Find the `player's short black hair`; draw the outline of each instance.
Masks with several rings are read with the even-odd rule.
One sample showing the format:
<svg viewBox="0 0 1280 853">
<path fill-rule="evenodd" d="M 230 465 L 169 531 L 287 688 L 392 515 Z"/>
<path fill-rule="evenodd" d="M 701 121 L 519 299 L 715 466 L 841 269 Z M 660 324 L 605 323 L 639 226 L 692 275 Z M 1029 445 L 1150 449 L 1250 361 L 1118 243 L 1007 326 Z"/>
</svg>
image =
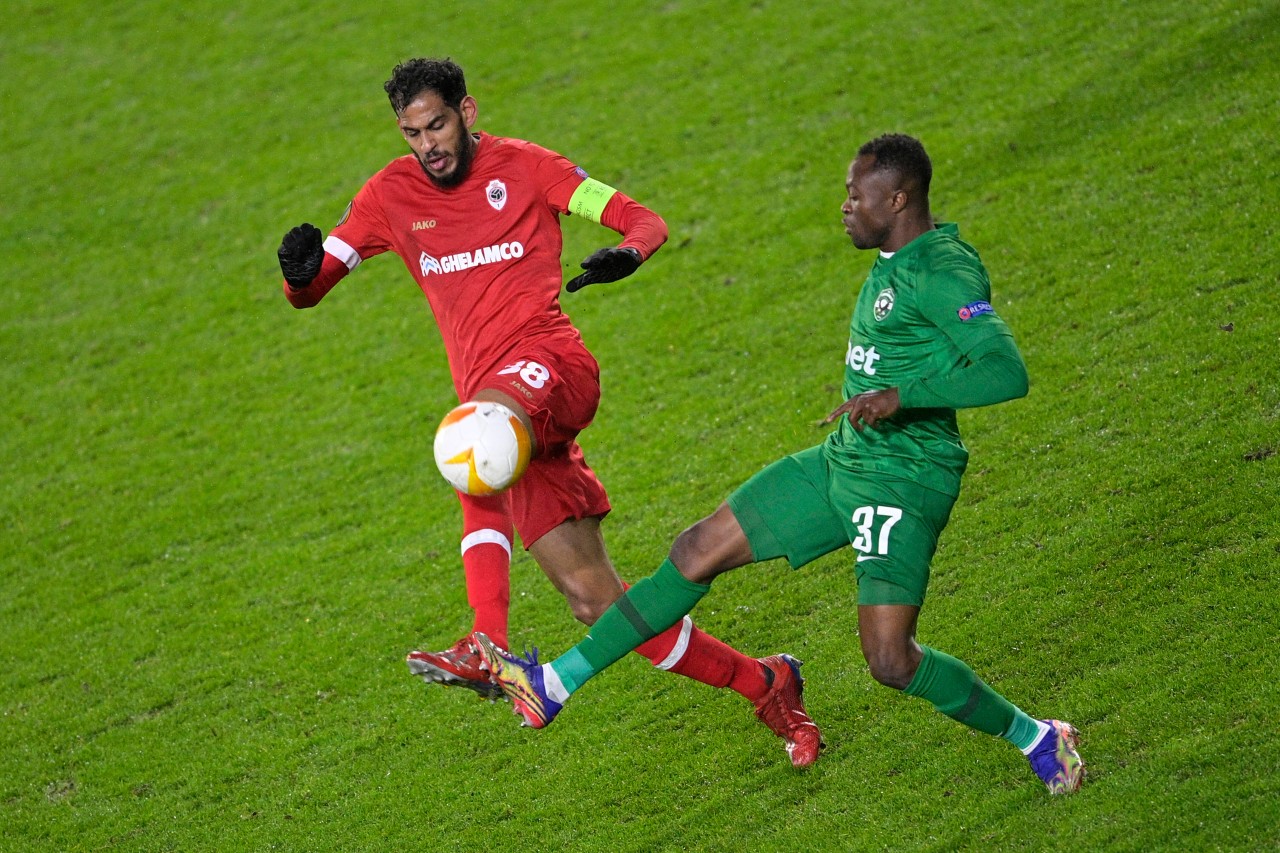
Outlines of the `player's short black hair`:
<svg viewBox="0 0 1280 853">
<path fill-rule="evenodd" d="M 394 111 L 399 114 L 418 96 L 427 90 L 436 92 L 447 106 L 458 109 L 467 92 L 463 70 L 450 59 L 415 58 L 401 63 L 393 69 L 391 78 L 385 82 L 384 87 Z"/>
<path fill-rule="evenodd" d="M 888 133 L 866 142 L 858 151 L 858 157 L 869 156 L 874 157 L 873 171 L 890 170 L 897 172 L 906 182 L 918 185 L 923 196 L 927 198 L 932 175 L 932 165 L 922 143 L 917 139 L 908 135 L 899 133 Z"/>
</svg>

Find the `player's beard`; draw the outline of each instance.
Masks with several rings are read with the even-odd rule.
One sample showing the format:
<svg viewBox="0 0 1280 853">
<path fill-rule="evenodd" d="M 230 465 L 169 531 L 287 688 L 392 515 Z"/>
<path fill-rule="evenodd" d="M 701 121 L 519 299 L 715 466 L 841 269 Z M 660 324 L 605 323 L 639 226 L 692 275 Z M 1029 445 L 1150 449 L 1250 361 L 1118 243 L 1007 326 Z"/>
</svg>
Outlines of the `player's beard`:
<svg viewBox="0 0 1280 853">
<path fill-rule="evenodd" d="M 442 176 L 433 175 L 420 160 L 420 165 L 428 179 L 436 186 L 443 189 L 450 189 L 458 186 L 468 177 L 477 147 L 477 142 L 475 137 L 468 133 L 463 135 L 459 147 L 454 156 L 456 161 L 454 169 L 450 172 Z"/>
</svg>

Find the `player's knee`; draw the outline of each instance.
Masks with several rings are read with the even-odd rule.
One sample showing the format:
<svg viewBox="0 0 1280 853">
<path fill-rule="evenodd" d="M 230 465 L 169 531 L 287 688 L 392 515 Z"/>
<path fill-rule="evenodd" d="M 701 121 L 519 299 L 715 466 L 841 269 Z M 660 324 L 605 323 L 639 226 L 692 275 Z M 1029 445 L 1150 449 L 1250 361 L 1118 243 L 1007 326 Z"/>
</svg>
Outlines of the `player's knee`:
<svg viewBox="0 0 1280 853">
<path fill-rule="evenodd" d="M 903 691 L 911 682 L 914 677 L 917 663 L 911 660 L 910 656 L 896 649 L 886 648 L 864 648 L 864 654 L 873 678 L 880 684 Z"/>
<path fill-rule="evenodd" d="M 610 605 L 622 594 L 622 586 L 595 586 L 564 590 L 564 594 L 575 619 L 588 626 L 593 625 Z"/>
<path fill-rule="evenodd" d="M 570 605 L 574 618 L 585 625 L 590 626 L 594 624 L 603 612 L 605 608 L 600 607 L 596 602 L 583 600 L 571 600 Z"/>
<path fill-rule="evenodd" d="M 487 401 L 499 403 L 509 409 L 516 417 L 524 427 L 530 442 L 530 456 L 537 456 L 540 449 L 538 445 L 537 436 L 531 417 L 524 407 L 513 397 L 506 393 L 495 389 L 485 388 L 475 393 L 472 399 L 473 402 Z"/>
<path fill-rule="evenodd" d="M 711 519 L 704 519 L 683 531 L 674 541 L 669 554 L 671 560 L 687 579 L 697 583 L 708 583 L 717 575 L 731 567 L 724 558 L 724 552 Z"/>
</svg>

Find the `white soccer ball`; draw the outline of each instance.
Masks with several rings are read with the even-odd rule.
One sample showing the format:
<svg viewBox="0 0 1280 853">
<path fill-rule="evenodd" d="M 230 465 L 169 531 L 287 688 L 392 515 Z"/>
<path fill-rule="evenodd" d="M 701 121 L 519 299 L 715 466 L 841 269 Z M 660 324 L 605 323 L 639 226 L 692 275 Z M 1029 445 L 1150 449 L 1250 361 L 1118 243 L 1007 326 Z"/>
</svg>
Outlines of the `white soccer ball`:
<svg viewBox="0 0 1280 853">
<path fill-rule="evenodd" d="M 434 457 L 440 473 L 456 489 L 469 495 L 490 495 L 510 487 L 523 474 L 530 460 L 531 450 L 530 436 L 518 417 L 507 407 L 499 403 L 485 401 L 463 403 L 452 410 L 444 417 L 437 429 L 434 441 Z"/>
</svg>

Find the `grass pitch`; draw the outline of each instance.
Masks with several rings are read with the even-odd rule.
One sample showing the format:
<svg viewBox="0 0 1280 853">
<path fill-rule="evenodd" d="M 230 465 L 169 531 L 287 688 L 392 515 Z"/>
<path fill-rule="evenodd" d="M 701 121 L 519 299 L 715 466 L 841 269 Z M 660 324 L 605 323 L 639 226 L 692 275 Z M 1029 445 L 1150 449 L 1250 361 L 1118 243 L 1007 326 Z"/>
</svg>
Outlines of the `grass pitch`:
<svg viewBox="0 0 1280 853">
<path fill-rule="evenodd" d="M 1274 122 L 1280 85 L 1280 16 L 1272 2 L 846 3 L 485 4 L 479 9 L 388 3 L 374 16 L 343 4 L 18 3 L 0 49 L 4 146 L 0 235 L 10 270 L 1 293 L 0 522 L 0 848 L 8 850 L 629 850 L 1273 849 L 1280 841 L 1280 701 L 1274 676 L 1280 542 L 1280 387 Z M 858 144 L 888 129 L 920 135 L 935 161 L 934 211 L 980 249 L 1033 376 L 1028 399 L 961 415 L 974 459 L 937 559 L 920 639 L 959 656 L 1026 710 L 1080 726 L 1091 778 L 1077 797 L 1049 799 L 1014 750 L 873 684 L 857 652 L 851 567 L 837 554 L 795 574 L 775 563 L 722 578 L 695 614 L 702 626 L 752 654 L 789 651 L 807 661 L 807 702 L 831 746 L 811 772 L 797 773 L 740 699 L 625 661 L 593 682 L 546 733 L 518 729 L 507 711 L 409 679 L 404 651 L 450 644 L 468 625 L 456 550 L 457 508 L 430 464 L 431 429 L 453 401 L 441 348 L 422 297 L 394 258 L 371 261 L 313 311 L 295 313 L 281 298 L 274 250 L 285 228 L 307 219 L 329 227 L 363 180 L 402 150 L 380 87 L 393 63 L 413 55 L 451 55 L 466 68 L 485 129 L 547 144 L 664 214 L 673 238 L 636 278 L 564 298 L 603 367 L 604 405 L 583 443 L 616 502 L 606 528 L 615 560 L 632 579 L 653 570 L 672 537 L 765 463 L 821 439 L 814 422 L 836 406 L 849 307 L 871 258 L 850 248 L 838 222 L 844 172 Z M 513 642 L 561 651 L 581 634 L 558 597 L 523 554 L 514 564 Z M 595 225 L 566 222 L 568 266 L 611 238 Z"/>
</svg>

